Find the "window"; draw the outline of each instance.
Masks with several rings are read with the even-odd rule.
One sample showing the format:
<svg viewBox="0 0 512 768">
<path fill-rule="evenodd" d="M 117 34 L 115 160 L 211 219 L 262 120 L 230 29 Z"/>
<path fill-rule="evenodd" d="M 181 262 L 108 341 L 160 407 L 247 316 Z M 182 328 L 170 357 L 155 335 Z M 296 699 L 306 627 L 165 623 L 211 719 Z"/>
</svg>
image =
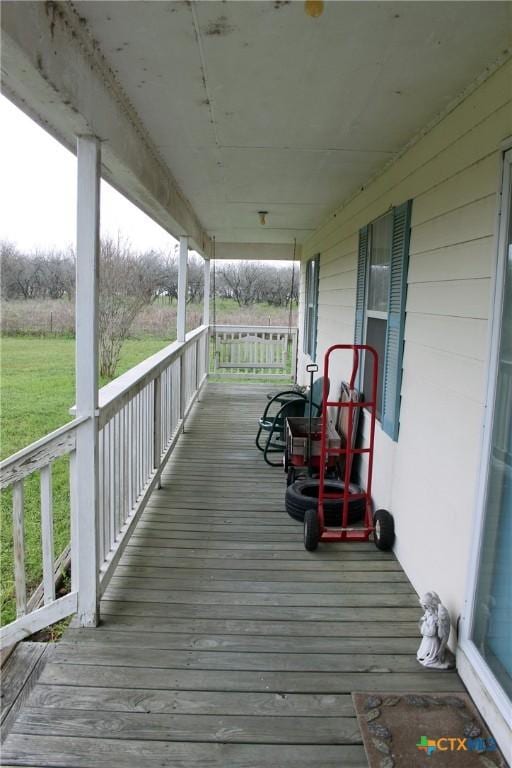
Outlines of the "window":
<svg viewBox="0 0 512 768">
<path fill-rule="evenodd" d="M 304 343 L 303 348 L 304 352 L 310 356 L 312 360 L 315 360 L 316 354 L 317 326 L 318 300 L 319 266 L 320 257 L 318 255 L 308 261 L 306 266 L 305 305 L 304 330 Z"/>
<path fill-rule="evenodd" d="M 406 288 L 410 231 L 411 200 L 360 229 L 356 300 L 355 343 L 364 343 L 374 347 L 379 355 L 377 405 L 377 418 L 381 421 L 383 429 L 394 440 L 398 440 L 399 414 L 404 332 Z M 368 397 L 371 391 L 371 363 L 363 365 L 362 388 Z"/>
<path fill-rule="evenodd" d="M 491 366 L 491 393 L 489 397 L 490 411 L 485 460 L 482 470 L 485 487 L 483 502 L 483 518 L 475 596 L 473 606 L 471 639 L 505 693 L 508 700 L 512 702 L 512 568 L 510 554 L 512 539 L 512 150 L 505 155 L 505 177 L 503 181 L 500 244 L 500 259 L 498 271 L 496 301 L 496 319 L 493 331 L 497 353 Z"/>
</svg>

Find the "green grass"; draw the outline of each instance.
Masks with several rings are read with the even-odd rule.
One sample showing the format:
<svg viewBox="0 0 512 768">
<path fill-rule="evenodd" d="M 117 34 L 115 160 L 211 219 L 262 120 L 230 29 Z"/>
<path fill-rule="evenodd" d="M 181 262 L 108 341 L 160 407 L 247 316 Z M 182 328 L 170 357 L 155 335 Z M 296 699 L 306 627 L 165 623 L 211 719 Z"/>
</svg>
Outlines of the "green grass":
<svg viewBox="0 0 512 768">
<path fill-rule="evenodd" d="M 71 338 L 18 336 L 2 338 L 0 351 L 1 357 L 0 396 L 1 418 L 1 455 L 3 459 L 70 420 L 69 408 L 74 402 L 74 369 L 75 341 Z M 37 473 L 25 480 L 25 547 L 27 582 L 31 590 L 41 582 L 40 512 L 39 507 L 39 477 Z M 12 493 L 8 490 L 1 494 L 0 571 L 1 623 L 5 624 L 15 618 L 13 582 L 12 531 Z M 69 484 L 68 459 L 64 457 L 54 462 L 52 475 L 53 483 L 55 556 L 59 555 L 69 542 Z M 123 347 L 117 375 L 121 374 L 171 342 L 172 339 L 146 337 L 142 339 L 129 339 Z"/>
</svg>

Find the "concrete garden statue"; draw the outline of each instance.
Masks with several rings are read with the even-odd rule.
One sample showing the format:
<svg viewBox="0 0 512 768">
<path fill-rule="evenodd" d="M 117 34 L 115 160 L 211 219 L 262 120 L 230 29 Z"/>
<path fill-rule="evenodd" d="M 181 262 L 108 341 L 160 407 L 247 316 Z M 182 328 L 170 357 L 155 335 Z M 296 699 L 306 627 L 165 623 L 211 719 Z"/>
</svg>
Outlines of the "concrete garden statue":
<svg viewBox="0 0 512 768">
<path fill-rule="evenodd" d="M 426 593 L 419 601 L 425 612 L 420 621 L 420 628 L 422 639 L 420 646 L 417 652 L 417 659 L 423 666 L 438 669 L 446 669 L 454 667 L 454 660 L 453 655 L 447 647 L 451 626 L 451 622 L 449 614 L 436 592 L 432 591 Z"/>
</svg>

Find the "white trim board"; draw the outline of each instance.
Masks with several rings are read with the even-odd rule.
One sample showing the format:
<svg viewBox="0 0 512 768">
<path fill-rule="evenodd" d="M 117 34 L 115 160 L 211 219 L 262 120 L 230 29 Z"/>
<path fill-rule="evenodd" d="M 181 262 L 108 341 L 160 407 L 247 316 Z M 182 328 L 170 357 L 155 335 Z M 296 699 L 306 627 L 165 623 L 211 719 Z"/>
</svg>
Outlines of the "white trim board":
<svg viewBox="0 0 512 768">
<path fill-rule="evenodd" d="M 501 748 L 506 754 L 507 760 L 511 759 L 512 728 L 512 704 L 471 639 L 477 586 L 478 572 L 485 520 L 485 507 L 492 436 L 494 406 L 496 393 L 499 347 L 504 296 L 506 260 L 510 204 L 510 183 L 512 175 L 512 148 L 503 155 L 501 186 L 501 203 L 496 226 L 496 252 L 495 273 L 490 312 L 491 324 L 489 347 L 487 392 L 480 465 L 481 471 L 478 486 L 472 529 L 475 533 L 470 554 L 464 608 L 461 620 L 461 631 L 460 646 L 457 653 L 458 671 Z"/>
</svg>

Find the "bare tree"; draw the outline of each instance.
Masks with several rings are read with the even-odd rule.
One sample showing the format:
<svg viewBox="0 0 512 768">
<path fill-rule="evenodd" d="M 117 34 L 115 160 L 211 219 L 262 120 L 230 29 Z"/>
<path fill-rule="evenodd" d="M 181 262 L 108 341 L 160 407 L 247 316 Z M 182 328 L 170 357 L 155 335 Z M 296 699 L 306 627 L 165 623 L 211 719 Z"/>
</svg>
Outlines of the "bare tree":
<svg viewBox="0 0 512 768">
<path fill-rule="evenodd" d="M 71 299 L 74 293 L 75 269 L 74 253 L 71 249 L 65 253 L 58 251 L 36 251 L 32 253 L 22 253 L 11 243 L 3 240 L 0 244 L 0 258 L 2 277 L 2 299 L 60 299 L 66 296 Z"/>
<path fill-rule="evenodd" d="M 41 290 L 41 262 L 36 258 L 29 258 L 20 252 L 12 243 L 2 241 L 1 246 L 2 278 L 2 298 L 22 298 L 26 299 L 38 297 Z"/>
<path fill-rule="evenodd" d="M 110 378 L 114 376 L 122 346 L 128 335 L 134 319 L 145 306 L 151 303 L 158 294 L 162 285 L 163 268 L 162 261 L 158 254 L 150 252 L 137 257 L 119 237 L 117 241 L 108 238 L 101 241 L 99 304 L 98 329 L 99 335 L 100 375 Z"/>
<path fill-rule="evenodd" d="M 261 272 L 260 266 L 256 263 L 247 261 L 243 261 L 238 263 L 229 263 L 222 266 L 219 270 L 219 274 L 225 286 L 224 290 L 230 297 L 235 299 L 240 307 L 244 306 L 248 306 L 256 301 L 261 293 L 261 288 L 260 284 Z"/>
<path fill-rule="evenodd" d="M 204 274 L 203 265 L 203 260 L 193 255 L 189 255 L 188 262 L 187 301 L 193 303 L 200 301 L 203 293 Z"/>
<path fill-rule="evenodd" d="M 296 301 L 298 296 L 298 275 L 297 270 L 292 282 L 292 266 L 277 266 L 255 262 L 242 261 L 234 263 L 228 263 L 218 267 L 216 275 L 216 293 L 223 298 L 232 298 L 236 300 L 239 306 L 248 306 L 257 302 L 267 302 L 275 306 L 286 306 L 291 299 Z"/>
<path fill-rule="evenodd" d="M 75 277 L 75 262 L 73 253 L 67 254 L 57 251 L 50 251 L 38 255 L 37 260 L 40 267 L 41 283 L 41 292 L 44 292 L 46 298 L 55 299 L 61 299 L 65 297 L 71 298 L 74 293 Z"/>
</svg>

